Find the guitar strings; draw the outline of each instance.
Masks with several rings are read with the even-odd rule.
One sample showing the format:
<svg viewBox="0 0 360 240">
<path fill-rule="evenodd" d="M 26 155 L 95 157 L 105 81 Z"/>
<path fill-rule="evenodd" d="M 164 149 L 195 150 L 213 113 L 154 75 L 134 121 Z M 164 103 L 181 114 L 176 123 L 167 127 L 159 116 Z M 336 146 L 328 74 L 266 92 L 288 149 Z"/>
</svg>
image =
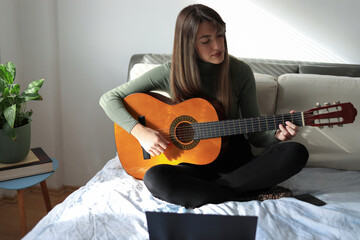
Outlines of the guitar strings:
<svg viewBox="0 0 360 240">
<path fill-rule="evenodd" d="M 219 121 L 206 122 L 194 123 L 189 123 L 189 125 L 192 124 L 211 124 L 218 125 L 230 123 L 231 124 L 238 124 L 245 123 L 246 121 L 257 122 L 256 124 L 258 125 L 258 121 L 261 124 L 268 123 L 270 122 L 263 118 L 265 117 L 260 116 L 259 118 L 257 117 L 253 118 L 241 119 L 225 120 Z M 296 116 L 292 119 L 283 119 L 281 118 L 283 117 L 274 115 L 275 117 L 275 122 L 272 118 L 271 122 L 275 123 L 279 122 L 284 123 L 283 121 L 278 121 L 281 120 L 289 121 L 293 120 L 294 122 L 297 121 L 302 120 L 302 117 L 300 116 Z M 156 129 L 160 131 L 163 130 L 168 130 L 168 128 L 164 128 L 162 129 Z M 305 118 L 306 120 L 306 115 Z"/>
<path fill-rule="evenodd" d="M 244 129 L 249 130 L 246 132 L 257 132 L 278 129 L 278 123 L 284 124 L 284 121 L 291 121 L 295 122 L 300 120 L 302 125 L 302 117 L 300 111 L 299 113 L 287 114 L 281 114 L 270 116 L 262 116 L 253 118 L 218 121 L 202 123 L 197 123 L 193 124 L 198 129 L 189 128 L 190 124 L 186 126 L 182 127 L 178 127 L 175 134 L 178 139 L 192 139 L 194 136 L 196 131 L 201 132 L 205 132 L 218 133 L 222 133 L 226 130 L 231 131 Z M 168 140 L 171 140 L 171 134 L 169 128 L 164 128 L 160 129 L 154 129 L 160 132 L 163 137 Z M 304 119 L 310 116 L 314 115 L 310 113 L 304 113 Z M 268 125 L 269 121 L 275 125 L 270 129 Z M 262 130 L 264 129 L 258 125 L 264 125 L 266 122 L 266 129 Z M 267 119 L 271 116 L 271 120 Z M 242 134 L 241 130 L 238 134 Z"/>
<path fill-rule="evenodd" d="M 259 122 L 258 118 L 252 118 L 254 119 L 249 118 L 248 120 L 240 119 L 220 121 L 209 122 L 201 123 L 196 123 L 192 125 L 196 126 L 200 126 L 203 125 L 203 129 L 207 129 L 215 126 L 216 124 L 217 129 L 213 129 L 215 130 L 222 129 L 230 127 L 246 126 L 247 129 L 249 125 L 251 129 L 259 129 L 258 126 L 267 122 L 268 124 L 268 121 L 261 119 Z M 179 127 L 177 131 L 180 134 L 184 133 L 189 132 L 189 127 L 184 126 L 186 127 Z M 279 123 L 284 123 L 282 117 L 281 118 L 275 118 L 275 121 L 272 120 L 272 123 L 275 124 Z M 300 117 L 296 117 L 292 119 L 295 122 L 299 120 L 303 121 L 301 115 Z M 168 131 L 171 129 L 165 128 L 161 129 L 155 129 L 158 131 Z M 278 126 L 273 125 L 274 128 L 269 129 L 269 130 L 278 129 Z M 257 120 L 256 121 L 255 125 L 253 120 Z M 291 119 L 283 119 L 287 121 Z M 251 121 L 251 123 L 247 122 L 245 121 Z M 263 129 L 262 127 L 261 130 Z"/>
<path fill-rule="evenodd" d="M 288 117 L 292 115 L 287 114 L 285 117 L 283 113 L 278 115 L 274 115 L 272 119 L 270 120 L 266 118 L 269 116 L 262 116 L 253 118 L 228 120 L 209 122 L 198 123 L 194 123 L 191 125 L 199 126 L 203 125 L 203 129 L 207 129 L 215 126 L 216 124 L 217 129 L 214 130 L 231 127 L 246 126 L 247 129 L 249 125 L 251 129 L 259 129 L 257 125 L 263 125 L 266 123 L 267 126 L 269 126 L 269 122 L 274 124 L 272 124 L 274 128 L 272 128 L 269 130 L 278 129 L 278 128 L 277 124 L 275 129 L 275 124 L 279 123 L 284 124 L 284 121 L 291 121 L 295 122 L 300 121 L 302 125 L 302 116 L 299 114 L 294 115 L 296 116 L 292 116 L 292 120 Z M 181 127 L 181 129 L 176 131 L 178 132 L 176 133 L 182 133 L 182 131 L 186 133 L 189 129 L 189 127 L 184 126 L 186 127 Z M 310 116 L 314 115 L 310 113 L 305 113 L 304 115 L 304 119 L 306 119 Z M 167 131 L 171 130 L 167 128 L 164 128 L 160 129 L 155 129 L 158 131 Z"/>
<path fill-rule="evenodd" d="M 192 124 L 198 128 L 196 129 L 185 127 L 178 127 L 175 134 L 178 139 L 185 139 L 188 141 L 194 137 L 197 131 L 199 139 L 218 137 L 217 135 L 222 136 L 230 135 L 241 134 L 252 132 L 257 132 L 269 130 L 279 129 L 278 123 L 284 123 L 283 120 L 287 121 L 291 119 L 284 119 L 292 114 L 288 114 L 284 117 L 285 114 L 279 114 L 277 115 L 273 115 L 272 123 L 274 123 L 273 127 L 269 129 L 268 125 L 265 130 L 260 125 L 266 123 L 268 124 L 267 117 L 270 116 L 262 116 L 258 118 L 239 119 L 220 121 L 202 123 L 198 123 Z M 171 140 L 170 129 L 156 129 L 159 131 L 163 131 L 162 135 L 167 138 L 167 140 Z M 303 121 L 301 113 L 294 113 L 292 117 L 291 121 L 295 122 L 298 121 Z M 311 113 L 304 113 L 304 120 L 311 116 L 311 117 L 315 116 Z M 241 129 L 246 129 L 246 131 L 241 131 Z M 254 120 L 257 122 L 254 125 Z M 216 137 L 212 135 L 217 134 Z M 228 132 L 224 132 L 226 129 Z M 248 122 L 251 121 L 251 123 Z"/>
</svg>

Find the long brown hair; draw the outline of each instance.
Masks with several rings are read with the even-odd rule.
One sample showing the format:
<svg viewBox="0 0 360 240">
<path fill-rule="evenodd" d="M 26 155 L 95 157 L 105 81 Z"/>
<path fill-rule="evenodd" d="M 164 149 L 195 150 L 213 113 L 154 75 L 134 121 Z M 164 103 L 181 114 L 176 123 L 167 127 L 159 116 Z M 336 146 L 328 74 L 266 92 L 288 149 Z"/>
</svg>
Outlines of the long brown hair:
<svg viewBox="0 0 360 240">
<path fill-rule="evenodd" d="M 224 33 L 224 61 L 218 65 L 216 73 L 217 87 L 216 98 L 223 106 L 226 112 L 228 112 L 231 99 L 231 95 L 230 84 L 228 78 L 229 62 L 229 58 L 225 33 L 226 25 L 218 13 L 214 10 L 202 4 L 195 4 L 184 8 L 178 15 L 176 23 L 173 49 L 171 71 L 170 80 L 173 93 L 173 98 L 177 103 L 193 97 L 202 95 L 199 69 L 197 64 L 196 41 L 196 36 L 200 23 L 207 21 L 212 23 L 218 28 L 219 32 Z"/>
</svg>

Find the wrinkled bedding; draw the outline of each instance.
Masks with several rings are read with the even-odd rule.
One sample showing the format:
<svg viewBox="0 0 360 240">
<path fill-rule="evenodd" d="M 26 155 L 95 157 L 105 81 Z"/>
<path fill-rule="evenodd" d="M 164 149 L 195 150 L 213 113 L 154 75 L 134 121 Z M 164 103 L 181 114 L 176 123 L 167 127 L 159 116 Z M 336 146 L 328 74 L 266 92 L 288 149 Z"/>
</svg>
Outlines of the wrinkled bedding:
<svg viewBox="0 0 360 240">
<path fill-rule="evenodd" d="M 280 185 L 291 189 L 295 195 L 309 193 L 326 202 L 325 206 L 318 207 L 294 198 L 284 198 L 277 200 L 273 200 L 241 202 L 228 202 L 220 204 L 209 204 L 196 209 L 187 209 L 183 207 L 167 203 L 153 197 L 142 182 L 128 175 L 122 167 L 117 156 L 107 162 L 107 163 L 87 184 L 71 194 L 64 202 L 58 205 L 51 211 L 25 236 L 24 240 L 35 239 L 72 239 L 76 240 L 83 239 L 148 239 L 147 225 L 145 211 L 156 211 L 185 213 L 258 216 L 258 224 L 256 234 L 256 239 L 302 239 L 360 239 L 360 171 L 346 171 L 322 168 L 305 168 L 301 172 Z"/>
</svg>

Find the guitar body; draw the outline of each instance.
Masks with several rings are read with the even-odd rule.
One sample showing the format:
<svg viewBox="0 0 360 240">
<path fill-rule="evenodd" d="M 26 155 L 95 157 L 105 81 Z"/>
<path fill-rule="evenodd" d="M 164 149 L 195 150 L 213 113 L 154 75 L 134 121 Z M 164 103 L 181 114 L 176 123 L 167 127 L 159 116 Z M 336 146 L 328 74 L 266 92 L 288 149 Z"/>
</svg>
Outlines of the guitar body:
<svg viewBox="0 0 360 240">
<path fill-rule="evenodd" d="M 147 94 L 139 93 L 127 96 L 123 101 L 125 106 L 131 115 L 136 119 L 143 116 L 145 119 L 145 125 L 160 132 L 166 138 L 172 142 L 163 154 L 152 156 L 148 159 L 144 158 L 143 150 L 137 139 L 119 126 L 116 123 L 114 127 L 115 133 L 115 138 L 118 155 L 123 167 L 127 173 L 138 179 L 142 179 L 146 171 L 153 166 L 161 164 L 167 164 L 176 165 L 183 162 L 202 165 L 207 164 L 215 160 L 220 153 L 222 145 L 221 137 L 209 139 L 197 140 L 193 140 L 192 137 L 184 136 L 182 131 L 183 127 L 187 128 L 190 123 L 197 122 L 219 121 L 218 112 L 211 103 L 201 98 L 196 98 L 190 99 L 178 104 L 172 105 L 159 100 Z"/>
</svg>

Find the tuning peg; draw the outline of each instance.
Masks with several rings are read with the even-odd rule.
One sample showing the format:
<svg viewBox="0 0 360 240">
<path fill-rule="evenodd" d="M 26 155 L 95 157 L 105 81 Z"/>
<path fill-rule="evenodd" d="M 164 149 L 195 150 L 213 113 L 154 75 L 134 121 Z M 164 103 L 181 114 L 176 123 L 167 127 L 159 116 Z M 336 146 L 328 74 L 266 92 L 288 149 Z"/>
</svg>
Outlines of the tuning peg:
<svg viewBox="0 0 360 240">
<path fill-rule="evenodd" d="M 325 106 L 327 106 L 332 105 L 328 102 L 325 102 L 324 105 Z"/>
<path fill-rule="evenodd" d="M 319 129 L 323 129 L 325 127 L 321 126 L 318 126 Z"/>
<path fill-rule="evenodd" d="M 335 100 L 334 105 L 340 104 L 340 101 L 336 101 Z"/>
<path fill-rule="evenodd" d="M 317 108 L 320 108 L 321 106 L 319 102 L 317 102 L 316 105 Z"/>
<path fill-rule="evenodd" d="M 339 124 L 341 125 L 338 125 L 338 127 L 343 127 L 343 124 Z"/>
<path fill-rule="evenodd" d="M 333 125 L 330 125 L 327 127 L 332 128 L 333 128 Z"/>
</svg>

